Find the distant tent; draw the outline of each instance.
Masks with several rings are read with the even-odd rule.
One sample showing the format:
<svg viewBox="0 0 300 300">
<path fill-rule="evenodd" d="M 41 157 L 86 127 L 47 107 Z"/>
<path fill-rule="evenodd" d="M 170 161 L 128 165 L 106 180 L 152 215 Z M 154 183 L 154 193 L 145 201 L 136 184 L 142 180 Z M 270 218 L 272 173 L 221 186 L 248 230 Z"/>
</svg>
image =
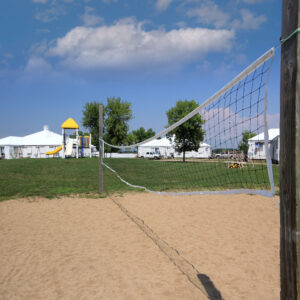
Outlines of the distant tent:
<svg viewBox="0 0 300 300">
<path fill-rule="evenodd" d="M 266 159 L 265 146 L 265 142 L 264 133 L 261 133 L 253 137 L 248 140 L 248 158 L 251 159 Z M 268 129 L 268 137 L 269 135 L 268 144 L 269 149 L 271 152 L 272 143 L 272 139 L 273 141 L 276 137 L 280 136 L 280 132 L 279 128 Z"/>
<path fill-rule="evenodd" d="M 49 130 L 48 126 L 44 125 L 44 130 L 22 137 L 11 136 L 4 138 L 0 139 L 0 153 L 3 154 L 6 159 L 26 157 L 33 158 L 46 158 L 46 151 L 52 151 L 62 143 L 62 135 L 56 133 Z"/>
<path fill-rule="evenodd" d="M 166 137 L 159 139 L 155 139 L 140 146 L 138 146 L 138 157 L 145 157 L 147 152 L 152 152 L 156 154 L 158 154 L 164 157 L 182 157 L 182 152 L 181 154 L 176 152 L 175 150 L 175 146 L 174 142 L 172 142 L 167 138 Z M 186 152 L 186 157 L 195 158 L 209 158 L 211 155 L 211 146 L 205 143 L 200 143 L 200 147 L 199 147 L 198 151 L 190 151 Z"/>
</svg>

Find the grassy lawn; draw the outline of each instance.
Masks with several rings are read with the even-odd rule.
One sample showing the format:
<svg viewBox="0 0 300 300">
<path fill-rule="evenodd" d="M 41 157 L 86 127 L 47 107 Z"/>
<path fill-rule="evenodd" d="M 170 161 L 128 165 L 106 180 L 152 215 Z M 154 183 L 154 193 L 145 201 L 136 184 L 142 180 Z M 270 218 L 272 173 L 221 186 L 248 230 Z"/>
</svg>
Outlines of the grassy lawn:
<svg viewBox="0 0 300 300">
<path fill-rule="evenodd" d="M 266 167 L 262 165 L 240 169 L 228 169 L 226 164 L 222 163 L 199 162 L 189 162 L 184 164 L 180 162 L 130 159 L 105 159 L 106 163 L 117 171 L 124 179 L 133 184 L 144 186 L 155 191 L 220 189 L 233 188 L 254 188 L 269 189 Z M 91 159 L 34 159 L 0 160 L 0 200 L 21 197 L 36 196 L 51 197 L 74 194 L 86 194 L 99 196 L 98 191 L 98 158 Z M 133 190 L 121 181 L 110 171 L 104 167 L 104 184 L 106 192 L 112 193 Z M 273 166 L 275 185 L 279 186 L 279 166 Z"/>
<path fill-rule="evenodd" d="M 7 160 L 0 160 L 0 200 L 19 197 L 36 196 L 52 197 L 60 195 L 79 194 L 89 194 L 93 195 L 98 194 L 99 170 L 99 162 L 97 158 L 87 159 L 53 159 L 29 159 Z M 128 186 L 123 183 L 110 171 L 104 168 L 104 186 L 109 192 L 113 192 L 131 190 Z"/>
<path fill-rule="evenodd" d="M 235 189 L 243 188 L 248 189 L 270 189 L 266 164 L 254 164 L 254 168 L 251 164 L 244 168 L 232 169 L 223 161 L 189 161 L 185 163 L 178 161 L 171 160 L 167 161 L 156 161 L 144 159 L 116 159 L 110 158 L 103 161 L 119 173 L 122 178 L 133 184 L 143 186 L 155 191 L 187 190 L 191 191 L 196 190 L 210 190 Z M 279 186 L 279 167 L 275 165 L 273 167 L 275 186 Z"/>
</svg>

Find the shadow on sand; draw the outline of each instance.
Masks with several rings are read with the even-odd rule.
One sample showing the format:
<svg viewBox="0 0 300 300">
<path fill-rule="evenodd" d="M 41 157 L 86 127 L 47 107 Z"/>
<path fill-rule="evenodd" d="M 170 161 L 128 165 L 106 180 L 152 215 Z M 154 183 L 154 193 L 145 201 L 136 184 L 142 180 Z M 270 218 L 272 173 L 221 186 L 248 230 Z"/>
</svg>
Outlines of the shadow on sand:
<svg viewBox="0 0 300 300">
<path fill-rule="evenodd" d="M 225 300 L 222 296 L 221 294 L 214 285 L 213 283 L 207 275 L 203 274 L 198 274 L 197 276 L 200 281 L 205 289 L 210 300 Z"/>
</svg>

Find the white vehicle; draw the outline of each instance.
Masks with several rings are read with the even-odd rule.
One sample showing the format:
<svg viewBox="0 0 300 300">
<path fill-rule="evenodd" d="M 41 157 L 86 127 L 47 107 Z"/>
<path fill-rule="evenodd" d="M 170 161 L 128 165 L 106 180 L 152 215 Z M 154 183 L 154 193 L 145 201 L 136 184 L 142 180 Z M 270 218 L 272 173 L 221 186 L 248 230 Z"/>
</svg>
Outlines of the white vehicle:
<svg viewBox="0 0 300 300">
<path fill-rule="evenodd" d="M 145 152 L 147 153 L 143 156 L 140 156 L 140 158 L 156 159 L 160 159 L 161 158 L 159 154 L 154 152 Z"/>
</svg>

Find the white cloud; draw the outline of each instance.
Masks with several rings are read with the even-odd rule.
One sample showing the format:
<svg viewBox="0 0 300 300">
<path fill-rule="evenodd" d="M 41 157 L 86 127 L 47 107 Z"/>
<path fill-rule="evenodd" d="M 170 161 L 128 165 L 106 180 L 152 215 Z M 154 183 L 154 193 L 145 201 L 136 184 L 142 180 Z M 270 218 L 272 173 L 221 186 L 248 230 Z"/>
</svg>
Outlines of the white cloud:
<svg viewBox="0 0 300 300">
<path fill-rule="evenodd" d="M 248 4 L 254 4 L 259 3 L 265 1 L 263 0 L 241 0 L 244 2 Z"/>
<path fill-rule="evenodd" d="M 29 52 L 31 57 L 39 57 L 43 56 L 43 54 L 47 51 L 48 47 L 48 43 L 44 40 L 44 41 L 38 43 L 32 44 L 29 50 Z"/>
<path fill-rule="evenodd" d="M 118 0 L 99 0 L 102 2 L 108 4 L 114 2 L 118 2 Z"/>
<path fill-rule="evenodd" d="M 85 9 L 85 13 L 81 16 L 81 18 L 83 21 L 85 26 L 93 26 L 97 25 L 103 21 L 103 18 L 100 17 L 95 14 L 94 13 L 95 10 L 94 9 L 90 7 L 86 7 Z"/>
<path fill-rule="evenodd" d="M 228 23 L 230 16 L 222 11 L 219 7 L 218 5 L 211 1 L 206 1 L 208 2 L 203 3 L 198 7 L 190 9 L 186 12 L 189 17 L 196 17 L 198 22 L 204 24 L 209 25 L 213 25 L 217 28 L 225 27 Z"/>
<path fill-rule="evenodd" d="M 157 0 L 157 2 L 155 4 L 155 8 L 159 11 L 161 12 L 162 11 L 166 10 L 170 4 L 171 4 L 172 0 Z"/>
<path fill-rule="evenodd" d="M 51 66 L 42 58 L 38 57 L 31 57 L 28 62 L 25 68 L 25 72 L 34 72 L 34 73 L 47 71 L 51 70 Z"/>
<path fill-rule="evenodd" d="M 205 142 L 215 148 L 224 147 L 236 148 L 241 140 L 242 138 L 242 134 L 245 130 L 249 130 L 254 133 L 258 134 L 264 132 L 264 117 L 262 109 L 258 115 L 254 114 L 248 115 L 244 113 L 236 113 L 229 107 L 223 107 L 220 103 L 220 108 L 204 109 L 199 113 L 206 121 L 203 126 L 205 133 Z M 280 113 L 276 114 L 267 114 L 267 118 L 268 128 L 279 128 L 279 123 Z M 248 107 L 246 103 L 244 107 Z"/>
<path fill-rule="evenodd" d="M 52 32 L 48 29 L 36 29 L 36 32 L 46 34 Z"/>
<path fill-rule="evenodd" d="M 7 66 L 9 65 L 9 61 L 15 57 L 10 53 L 5 53 L 2 55 L 0 55 L 0 65 L 4 65 Z"/>
<path fill-rule="evenodd" d="M 174 66 L 195 61 L 208 53 L 217 52 L 222 52 L 230 50 L 234 36 L 234 32 L 227 30 L 213 30 L 201 28 L 183 28 L 169 31 L 159 30 L 145 31 L 142 27 L 142 23 L 138 23 L 131 19 L 122 20 L 111 26 L 102 26 L 97 28 L 77 27 L 68 32 L 64 37 L 57 39 L 55 46 L 49 49 L 47 55 L 60 58 L 63 64 L 73 68 L 89 69 L 106 68 L 135 68 L 143 66 Z"/>
<path fill-rule="evenodd" d="M 267 20 L 265 16 L 261 15 L 257 16 L 249 10 L 245 9 L 240 9 L 240 17 L 235 19 L 233 17 L 231 14 L 226 12 L 217 5 L 214 1 L 210 0 L 203 0 L 201 3 L 197 0 L 184 0 L 188 3 L 195 3 L 196 6 L 188 9 L 186 13 L 189 17 L 196 18 L 199 23 L 207 25 L 212 25 L 216 28 L 231 28 L 235 30 L 241 30 L 239 29 L 250 30 L 254 30 L 259 29 L 261 25 Z M 243 0 L 249 3 L 259 2 L 260 1 L 254 0 Z"/>
<path fill-rule="evenodd" d="M 52 7 L 43 11 L 40 11 L 36 13 L 35 18 L 40 21 L 46 23 L 48 23 L 55 20 L 58 16 L 66 14 L 63 8 L 59 6 L 52 6 Z"/>
<path fill-rule="evenodd" d="M 269 128 L 279 128 L 280 126 L 280 113 L 276 113 L 278 114 L 267 114 L 268 129 Z"/>
<path fill-rule="evenodd" d="M 245 9 L 242 9 L 241 12 L 242 20 L 235 20 L 233 23 L 233 27 L 237 29 L 241 29 L 252 30 L 259 29 L 261 25 L 262 24 L 267 21 L 267 19 L 264 15 L 256 16 L 250 11 Z"/>
<path fill-rule="evenodd" d="M 32 0 L 33 3 L 39 3 L 46 4 L 47 2 L 47 0 Z"/>
</svg>

